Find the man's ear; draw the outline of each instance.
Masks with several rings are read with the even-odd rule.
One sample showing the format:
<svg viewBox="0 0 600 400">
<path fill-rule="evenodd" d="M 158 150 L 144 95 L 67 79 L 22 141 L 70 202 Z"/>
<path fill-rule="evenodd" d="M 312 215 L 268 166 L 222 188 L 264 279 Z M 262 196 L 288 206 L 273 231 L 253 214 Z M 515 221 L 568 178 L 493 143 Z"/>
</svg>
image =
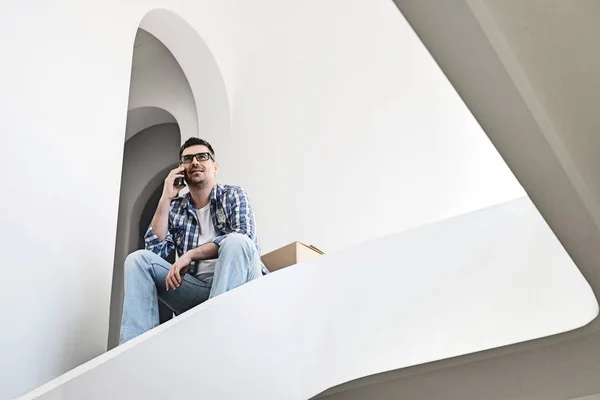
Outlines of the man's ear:
<svg viewBox="0 0 600 400">
<path fill-rule="evenodd" d="M 214 166 L 215 176 L 219 168 L 219 166 L 218 162 L 215 161 L 214 164 Z"/>
</svg>

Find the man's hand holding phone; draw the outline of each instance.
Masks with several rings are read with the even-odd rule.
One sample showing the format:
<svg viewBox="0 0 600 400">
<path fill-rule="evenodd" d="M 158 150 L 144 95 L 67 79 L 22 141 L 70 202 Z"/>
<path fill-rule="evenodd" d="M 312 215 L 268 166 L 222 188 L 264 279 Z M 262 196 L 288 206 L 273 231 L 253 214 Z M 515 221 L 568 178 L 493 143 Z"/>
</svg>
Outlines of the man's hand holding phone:
<svg viewBox="0 0 600 400">
<path fill-rule="evenodd" d="M 184 166 L 180 166 L 170 171 L 170 172 L 165 180 L 163 191 L 163 198 L 172 199 L 176 197 L 181 189 L 182 189 L 186 186 L 183 180 L 184 176 Z"/>
</svg>

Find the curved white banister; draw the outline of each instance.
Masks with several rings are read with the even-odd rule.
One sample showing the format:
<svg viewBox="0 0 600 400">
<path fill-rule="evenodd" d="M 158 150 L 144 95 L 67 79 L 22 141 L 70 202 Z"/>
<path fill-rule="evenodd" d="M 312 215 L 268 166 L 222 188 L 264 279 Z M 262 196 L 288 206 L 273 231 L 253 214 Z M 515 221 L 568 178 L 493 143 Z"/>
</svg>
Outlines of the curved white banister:
<svg viewBox="0 0 600 400">
<path fill-rule="evenodd" d="M 380 239 L 271 274 L 204 303 L 191 311 L 62 376 L 24 397 L 47 399 L 109 399 L 194 398 L 219 399 L 306 399 L 338 384 L 376 373 L 466 354 L 550 335 L 581 327 L 597 316 L 598 306 L 590 288 L 530 201 L 524 198 Z"/>
</svg>

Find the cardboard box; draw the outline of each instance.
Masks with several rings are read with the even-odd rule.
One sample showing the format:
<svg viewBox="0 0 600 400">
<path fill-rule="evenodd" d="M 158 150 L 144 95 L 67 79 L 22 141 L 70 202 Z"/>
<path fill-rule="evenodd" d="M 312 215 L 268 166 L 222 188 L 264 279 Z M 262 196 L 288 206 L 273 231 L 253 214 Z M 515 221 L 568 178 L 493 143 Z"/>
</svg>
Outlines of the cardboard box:
<svg viewBox="0 0 600 400">
<path fill-rule="evenodd" d="M 262 260 L 266 267 L 271 272 L 305 261 L 312 259 L 324 254 L 321 250 L 311 245 L 307 245 L 297 241 L 292 243 L 262 256 Z"/>
</svg>

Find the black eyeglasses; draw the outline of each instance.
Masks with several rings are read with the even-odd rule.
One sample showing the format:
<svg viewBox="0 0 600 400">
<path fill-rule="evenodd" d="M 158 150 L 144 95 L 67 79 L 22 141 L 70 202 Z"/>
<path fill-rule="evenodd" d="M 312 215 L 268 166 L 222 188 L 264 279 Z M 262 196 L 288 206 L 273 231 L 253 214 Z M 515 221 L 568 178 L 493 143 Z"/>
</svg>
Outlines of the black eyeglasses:
<svg viewBox="0 0 600 400">
<path fill-rule="evenodd" d="M 193 162 L 193 161 L 195 157 L 198 162 L 201 162 L 206 161 L 210 159 L 214 161 L 214 159 L 210 153 L 206 152 L 202 152 L 202 153 L 193 154 L 189 155 L 185 155 L 181 157 L 180 162 L 183 164 L 189 164 Z"/>
</svg>

